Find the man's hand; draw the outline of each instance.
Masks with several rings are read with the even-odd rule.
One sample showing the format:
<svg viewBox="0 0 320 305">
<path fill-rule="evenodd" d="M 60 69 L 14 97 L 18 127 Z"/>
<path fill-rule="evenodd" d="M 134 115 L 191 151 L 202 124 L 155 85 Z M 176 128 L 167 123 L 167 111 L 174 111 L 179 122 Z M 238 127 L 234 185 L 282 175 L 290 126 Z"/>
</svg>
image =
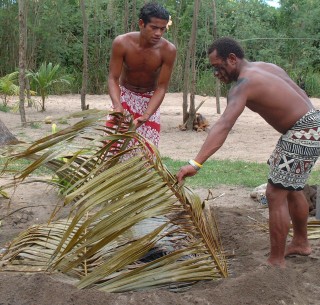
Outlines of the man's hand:
<svg viewBox="0 0 320 305">
<path fill-rule="evenodd" d="M 190 177 L 195 175 L 197 172 L 197 171 L 193 166 L 189 165 L 184 165 L 186 166 L 181 167 L 179 171 L 176 175 L 176 176 L 178 180 L 179 184 L 183 183 L 183 182 L 186 177 Z"/>
<path fill-rule="evenodd" d="M 122 105 L 121 104 L 115 107 L 113 107 L 113 111 L 115 112 L 119 112 L 123 114 L 124 114 L 124 109 Z"/>
<path fill-rule="evenodd" d="M 122 116 L 118 115 L 112 115 L 110 114 L 106 123 L 106 127 L 109 128 L 114 129 L 117 125 L 121 124 L 122 118 Z M 114 107 L 112 108 L 112 112 L 115 112 L 124 114 L 124 110 L 122 106 L 123 105 L 118 105 L 120 106 Z"/>
<path fill-rule="evenodd" d="M 136 128 L 136 129 L 146 122 L 150 117 L 148 114 L 143 114 L 143 115 L 135 119 L 133 123 L 135 124 Z"/>
</svg>

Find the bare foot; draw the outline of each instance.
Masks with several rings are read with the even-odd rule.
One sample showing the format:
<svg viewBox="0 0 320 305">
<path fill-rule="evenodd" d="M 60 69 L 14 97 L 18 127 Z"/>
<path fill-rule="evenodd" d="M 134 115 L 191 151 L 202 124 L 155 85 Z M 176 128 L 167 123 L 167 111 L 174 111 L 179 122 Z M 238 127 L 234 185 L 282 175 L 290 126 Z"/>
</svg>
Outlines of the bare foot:
<svg viewBox="0 0 320 305">
<path fill-rule="evenodd" d="M 284 259 L 282 260 L 278 260 L 272 259 L 269 257 L 266 263 L 267 265 L 271 267 L 286 268 L 286 263 Z"/>
<path fill-rule="evenodd" d="M 292 243 L 286 247 L 285 256 L 286 257 L 291 255 L 295 255 L 308 256 L 311 254 L 312 250 L 309 244 L 305 246 L 301 246 L 301 245 L 298 246 Z"/>
</svg>

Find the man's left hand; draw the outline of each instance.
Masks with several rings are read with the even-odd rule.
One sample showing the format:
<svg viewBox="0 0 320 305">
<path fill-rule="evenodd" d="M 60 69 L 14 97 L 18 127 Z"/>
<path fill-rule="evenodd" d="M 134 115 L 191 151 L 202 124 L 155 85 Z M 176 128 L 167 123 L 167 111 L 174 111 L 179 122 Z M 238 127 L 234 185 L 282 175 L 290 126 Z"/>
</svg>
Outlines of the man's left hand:
<svg viewBox="0 0 320 305">
<path fill-rule="evenodd" d="M 139 117 L 134 120 L 133 123 L 134 123 L 136 128 L 140 127 L 143 124 L 150 118 L 148 117 L 147 117 L 144 115 L 143 115 Z"/>
</svg>

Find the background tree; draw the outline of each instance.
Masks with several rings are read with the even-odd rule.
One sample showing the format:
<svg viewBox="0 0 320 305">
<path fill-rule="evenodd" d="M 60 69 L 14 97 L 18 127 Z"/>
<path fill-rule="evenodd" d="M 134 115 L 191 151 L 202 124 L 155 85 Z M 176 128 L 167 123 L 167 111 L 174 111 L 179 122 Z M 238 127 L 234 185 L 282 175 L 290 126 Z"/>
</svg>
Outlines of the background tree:
<svg viewBox="0 0 320 305">
<path fill-rule="evenodd" d="M 81 8 L 83 23 L 83 65 L 82 78 L 81 99 L 81 109 L 84 110 L 88 109 L 89 105 L 86 105 L 85 100 L 87 90 L 88 76 L 88 22 L 86 12 L 85 4 L 84 0 L 80 0 L 80 4 Z"/>
<path fill-rule="evenodd" d="M 26 23 L 26 5 L 25 0 L 19 0 L 19 109 L 22 125 L 22 126 L 26 126 L 26 119 L 24 103 L 25 101 L 25 89 L 26 61 L 26 38 L 27 34 Z"/>
<path fill-rule="evenodd" d="M 215 32 L 217 36 L 233 36 L 243 44 L 248 59 L 254 61 L 266 61 L 275 63 L 287 70 L 294 80 L 298 80 L 301 75 L 305 81 L 307 91 L 313 96 L 320 96 L 319 60 L 320 56 L 320 32 L 318 18 L 320 12 L 316 0 L 281 0 L 279 8 L 271 7 L 261 0 L 216 1 L 216 18 L 213 17 L 213 0 L 202 0 L 198 16 L 197 41 L 195 51 L 195 66 L 197 71 L 196 94 L 216 96 L 218 94 L 209 65 L 206 52 L 207 48 L 212 42 Z M 28 0 L 27 66 L 34 71 L 44 62 L 53 62 L 59 64 L 64 73 L 72 75 L 74 79 L 71 87 L 55 86 L 55 94 L 68 92 L 81 93 L 83 76 L 83 19 L 78 0 L 44 0 L 40 1 Z M 110 57 L 111 43 L 116 36 L 130 30 L 137 30 L 137 21 L 139 10 L 146 1 L 142 0 L 95 0 L 86 2 L 86 12 L 88 20 L 88 73 L 87 93 L 99 94 L 107 93 L 106 80 L 108 76 L 108 64 Z M 192 27 L 194 0 L 157 0 L 167 8 L 171 15 L 173 24 L 165 36 L 177 46 L 178 53 L 169 88 L 170 92 L 183 92 L 184 69 Z M 0 59 L 0 77 L 15 71 L 18 66 L 19 27 L 15 20 L 18 13 L 18 1 L 0 0 Z M 224 96 L 229 87 L 221 83 L 221 95 Z M 128 12 L 123 8 L 128 7 Z"/>
<path fill-rule="evenodd" d="M 216 5 L 216 1 L 214 0 L 212 0 L 212 4 L 213 20 L 213 40 L 216 40 L 218 36 L 217 35 L 217 16 Z M 215 82 L 216 86 L 215 90 L 216 100 L 216 109 L 218 114 L 222 113 L 221 112 L 220 105 L 220 93 L 221 95 L 220 80 L 217 78 L 215 78 Z"/>
<path fill-rule="evenodd" d="M 186 102 L 185 98 L 190 90 L 190 100 L 189 111 L 187 116 L 188 118 L 186 122 L 184 122 L 188 131 L 193 129 L 193 122 L 195 118 L 196 113 L 195 112 L 195 103 L 196 81 L 196 44 L 198 20 L 200 1 L 196 0 L 194 2 L 193 18 L 191 34 L 188 51 L 187 50 L 186 70 L 184 74 L 186 79 L 185 83 L 191 82 L 190 89 L 188 91 L 188 85 L 184 88 L 188 92 L 184 92 L 184 105 L 183 109 L 185 109 L 185 102 Z M 184 117 L 187 115 L 185 114 L 182 116 Z M 190 58 L 190 64 L 188 61 Z M 189 64 L 191 66 L 189 69 Z M 192 73 L 187 73 L 190 71 Z M 190 79 L 189 77 L 190 74 Z"/>
</svg>

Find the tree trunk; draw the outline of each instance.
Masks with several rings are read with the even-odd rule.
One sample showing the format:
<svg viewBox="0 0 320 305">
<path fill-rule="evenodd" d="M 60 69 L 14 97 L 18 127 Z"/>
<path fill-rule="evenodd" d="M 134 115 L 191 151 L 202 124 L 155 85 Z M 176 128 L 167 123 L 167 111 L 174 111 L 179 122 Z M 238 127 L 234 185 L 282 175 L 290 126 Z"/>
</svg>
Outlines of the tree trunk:
<svg viewBox="0 0 320 305">
<path fill-rule="evenodd" d="M 129 1 L 127 0 L 125 0 L 124 9 L 124 32 L 129 32 Z"/>
<path fill-rule="evenodd" d="M 184 75 L 183 94 L 183 124 L 185 124 L 188 118 L 188 102 L 189 84 L 190 65 L 190 48 L 188 48 L 187 51 L 184 68 Z"/>
<path fill-rule="evenodd" d="M 135 31 L 137 28 L 137 23 L 138 25 L 137 18 L 137 5 L 136 0 L 132 0 L 131 3 L 132 1 L 132 14 L 131 27 L 131 31 Z"/>
<path fill-rule="evenodd" d="M 22 126 L 26 127 L 26 119 L 24 103 L 25 97 L 25 80 L 26 58 L 26 5 L 25 0 L 19 0 L 18 5 L 19 3 L 19 109 L 22 125 Z"/>
<path fill-rule="evenodd" d="M 32 107 L 32 103 L 30 89 L 30 82 L 28 78 L 25 78 L 26 82 L 26 87 L 27 101 L 27 105 L 28 107 Z"/>
<path fill-rule="evenodd" d="M 84 0 L 81 0 L 80 2 L 82 14 L 83 24 L 83 67 L 82 78 L 81 99 L 81 110 L 85 110 L 89 108 L 89 105 L 86 105 L 86 101 L 85 103 L 86 98 L 88 79 L 88 21 L 86 13 L 85 5 Z"/>
<path fill-rule="evenodd" d="M 192 29 L 189 46 L 190 46 L 191 71 L 191 78 L 190 99 L 190 103 L 188 119 L 186 123 L 186 127 L 188 131 L 193 129 L 193 122 L 196 116 L 195 109 L 195 102 L 196 80 L 196 55 L 196 41 L 198 21 L 199 10 L 200 4 L 200 0 L 195 0 L 194 5 L 194 11 L 193 18 Z"/>
<path fill-rule="evenodd" d="M 216 79 L 215 91 L 216 99 L 216 109 L 218 114 L 222 113 L 221 112 L 220 104 L 221 86 L 220 82 L 218 78 L 214 78 Z M 214 24 L 213 29 L 213 37 L 215 41 L 217 38 L 217 26 L 216 9 L 216 4 L 215 0 L 213 0 L 212 5 L 213 3 L 213 20 Z"/>
<path fill-rule="evenodd" d="M 0 146 L 12 144 L 15 144 L 19 142 L 16 137 L 12 134 L 1 120 L 0 121 Z"/>
</svg>

